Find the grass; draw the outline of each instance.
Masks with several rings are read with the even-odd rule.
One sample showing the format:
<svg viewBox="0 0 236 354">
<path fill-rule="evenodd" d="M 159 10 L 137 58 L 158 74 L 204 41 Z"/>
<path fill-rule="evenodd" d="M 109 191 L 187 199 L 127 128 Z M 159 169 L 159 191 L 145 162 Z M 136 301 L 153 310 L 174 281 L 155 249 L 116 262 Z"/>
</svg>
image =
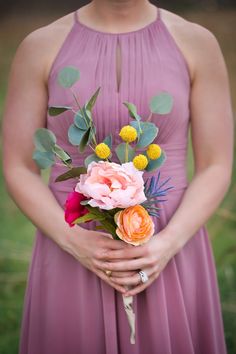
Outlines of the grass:
<svg viewBox="0 0 236 354">
<path fill-rule="evenodd" d="M 0 354 L 16 354 L 18 349 L 19 332 L 24 294 L 34 235 L 34 227 L 17 208 L 6 192 L 3 179 L 2 170 L 0 170 L 0 221 L 1 227 L 0 252 Z M 211 239 L 216 263 L 222 306 L 226 340 L 229 354 L 236 353 L 236 315 L 236 258 L 235 254 L 236 246 L 235 240 L 236 208 L 235 200 L 236 194 L 236 175 L 234 170 L 232 184 L 220 207 L 209 221 L 207 225 Z M 224 11 L 218 12 L 192 12 L 184 13 L 183 16 L 208 28 L 215 34 L 218 39 L 224 55 L 230 76 L 234 112 L 236 103 L 233 95 L 236 91 L 236 43 L 234 39 L 234 25 L 236 17 L 236 11 Z M 50 22 L 52 17 L 30 17 L 21 18 L 12 17 L 0 22 L 0 42 L 2 46 L 0 50 L 0 63 L 2 78 L 0 82 L 0 115 L 3 109 L 3 104 L 6 91 L 6 85 L 11 61 L 16 48 L 25 35 L 34 29 Z M 192 157 L 191 148 L 189 152 L 190 172 L 191 175 Z"/>
</svg>

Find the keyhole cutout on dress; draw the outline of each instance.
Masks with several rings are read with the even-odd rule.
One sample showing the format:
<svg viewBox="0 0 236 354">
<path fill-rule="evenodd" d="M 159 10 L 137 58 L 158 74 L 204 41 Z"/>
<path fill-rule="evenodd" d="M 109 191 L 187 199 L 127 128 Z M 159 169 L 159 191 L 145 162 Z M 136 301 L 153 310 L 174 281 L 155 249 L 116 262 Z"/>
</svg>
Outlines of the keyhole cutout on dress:
<svg viewBox="0 0 236 354">
<path fill-rule="evenodd" d="M 116 53 L 116 89 L 119 94 L 120 89 L 121 77 L 121 64 L 122 66 L 121 59 L 121 47 L 120 43 L 119 38 L 117 38 Z"/>
</svg>

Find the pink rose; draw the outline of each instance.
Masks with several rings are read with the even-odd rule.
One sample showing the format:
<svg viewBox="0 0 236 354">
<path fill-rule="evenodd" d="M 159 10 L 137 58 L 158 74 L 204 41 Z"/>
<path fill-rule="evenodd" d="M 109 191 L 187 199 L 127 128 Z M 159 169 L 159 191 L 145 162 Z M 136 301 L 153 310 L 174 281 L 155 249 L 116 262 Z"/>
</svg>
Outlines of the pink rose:
<svg viewBox="0 0 236 354">
<path fill-rule="evenodd" d="M 70 193 L 69 194 L 65 203 L 65 221 L 71 226 L 69 227 L 73 227 L 76 224 L 72 224 L 73 221 L 82 216 L 88 213 L 88 211 L 85 206 L 81 205 L 80 202 L 87 199 L 84 195 L 79 193 L 75 191 L 74 191 Z"/>
<path fill-rule="evenodd" d="M 91 198 L 88 203 L 93 207 L 97 207 L 108 210 L 115 208 L 125 208 L 139 204 L 146 200 L 144 192 L 144 184 L 142 176 L 143 172 L 136 169 L 132 162 L 125 163 L 121 165 L 112 162 L 102 161 L 97 162 L 91 162 L 88 167 L 87 174 L 81 174 L 79 182 L 74 189 L 89 198 Z"/>
</svg>

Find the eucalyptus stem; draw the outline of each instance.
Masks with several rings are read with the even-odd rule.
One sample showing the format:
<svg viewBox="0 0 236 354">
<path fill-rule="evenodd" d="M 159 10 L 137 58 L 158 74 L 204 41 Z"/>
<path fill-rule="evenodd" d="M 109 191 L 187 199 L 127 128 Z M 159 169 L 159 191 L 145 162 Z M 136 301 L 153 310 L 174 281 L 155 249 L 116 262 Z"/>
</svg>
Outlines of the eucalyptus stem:
<svg viewBox="0 0 236 354">
<path fill-rule="evenodd" d="M 76 95 L 72 88 L 70 88 L 71 91 L 76 103 L 78 106 L 81 112 L 84 119 L 85 123 L 87 126 L 88 127 L 90 126 L 92 130 L 92 128 L 92 119 L 89 118 L 90 122 L 90 125 L 89 125 L 85 116 L 83 110 L 80 105 Z M 93 130 L 91 131 L 93 132 L 92 137 L 95 144 L 96 146 L 97 144 L 97 143 L 95 135 L 93 131 Z"/>
<path fill-rule="evenodd" d="M 153 113 L 151 111 L 146 121 L 150 121 Z"/>
<path fill-rule="evenodd" d="M 127 142 L 126 141 L 125 150 L 125 162 L 128 162 L 128 147 L 129 143 Z"/>
</svg>

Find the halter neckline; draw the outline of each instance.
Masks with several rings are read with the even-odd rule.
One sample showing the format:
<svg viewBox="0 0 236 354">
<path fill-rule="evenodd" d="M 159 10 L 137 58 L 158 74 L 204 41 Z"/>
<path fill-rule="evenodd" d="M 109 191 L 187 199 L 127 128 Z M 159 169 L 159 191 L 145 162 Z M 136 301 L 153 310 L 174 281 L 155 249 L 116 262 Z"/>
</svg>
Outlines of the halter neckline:
<svg viewBox="0 0 236 354">
<path fill-rule="evenodd" d="M 142 32 L 152 27 L 156 24 L 161 20 L 161 8 L 158 7 L 154 5 L 156 8 L 156 18 L 150 23 L 144 26 L 139 29 L 131 31 L 123 32 L 108 32 L 97 30 L 85 24 L 80 21 L 80 12 L 79 14 L 80 8 L 75 11 L 74 14 L 74 22 L 81 27 L 89 31 L 99 34 L 107 36 L 115 36 L 119 35 L 120 36 L 125 35 L 129 35 Z"/>
</svg>

